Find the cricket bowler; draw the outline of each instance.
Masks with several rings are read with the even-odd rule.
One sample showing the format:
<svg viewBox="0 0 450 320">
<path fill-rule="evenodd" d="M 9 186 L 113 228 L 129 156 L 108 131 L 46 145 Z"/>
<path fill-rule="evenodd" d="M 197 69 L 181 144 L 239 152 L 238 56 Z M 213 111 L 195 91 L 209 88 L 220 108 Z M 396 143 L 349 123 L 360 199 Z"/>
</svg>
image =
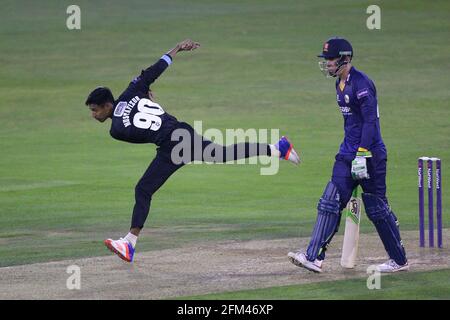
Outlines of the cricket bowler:
<svg viewBox="0 0 450 320">
<path fill-rule="evenodd" d="M 409 266 L 399 231 L 397 219 L 390 207 L 386 195 L 386 181 L 387 151 L 381 135 L 376 89 L 372 80 L 365 74 L 354 67 L 351 62 L 354 54 L 352 46 L 348 41 L 342 38 L 336 37 L 330 39 L 324 43 L 322 52 L 318 57 L 324 59 L 318 63 L 321 70 L 327 77 L 335 77 L 336 95 L 337 102 L 344 119 L 344 139 L 336 156 L 331 178 L 326 186 L 317 206 L 318 214 L 309 245 L 306 251 L 288 252 L 288 259 L 297 266 L 302 267 L 314 272 L 322 272 L 322 264 L 325 258 L 325 252 L 334 235 L 338 230 L 341 218 L 341 213 L 352 195 L 354 188 L 360 185 L 363 191 L 362 197 L 367 216 L 375 226 L 380 238 L 389 257 L 388 261 L 377 267 L 379 272 L 386 273 L 408 270 Z"/>
<path fill-rule="evenodd" d="M 132 215 L 130 232 L 123 237 L 117 240 L 108 239 L 104 241 L 105 245 L 122 259 L 132 263 L 138 236 L 143 227 L 149 213 L 151 198 L 171 175 L 186 164 L 195 160 L 222 163 L 227 161 L 236 160 L 257 156 L 270 156 L 282 158 L 297 164 L 301 161 L 298 155 L 286 137 L 282 137 L 275 145 L 259 143 L 243 143 L 226 146 L 218 145 L 196 133 L 190 125 L 184 122 L 179 122 L 176 118 L 165 111 L 159 104 L 154 101 L 150 86 L 169 66 L 178 52 L 195 50 L 201 45 L 197 42 L 188 39 L 179 43 L 156 62 L 131 81 L 125 91 L 116 99 L 108 87 L 98 87 L 89 94 L 85 103 L 89 107 L 93 118 L 101 122 L 111 119 L 110 135 L 115 139 L 131 143 L 152 143 L 158 147 L 156 155 L 135 187 L 135 203 Z M 181 155 L 182 162 L 174 161 L 174 154 Z M 184 132 L 188 135 L 177 135 L 178 139 L 174 139 L 174 132 Z M 186 146 L 186 138 L 188 148 L 174 150 L 182 143 Z M 200 140 L 200 153 L 193 147 Z"/>
</svg>

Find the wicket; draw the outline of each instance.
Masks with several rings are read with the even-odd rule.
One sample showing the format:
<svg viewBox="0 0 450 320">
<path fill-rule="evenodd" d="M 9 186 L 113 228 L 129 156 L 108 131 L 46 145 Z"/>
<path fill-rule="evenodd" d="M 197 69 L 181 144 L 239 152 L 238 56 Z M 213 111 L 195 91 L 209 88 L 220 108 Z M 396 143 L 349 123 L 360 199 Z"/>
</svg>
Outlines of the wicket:
<svg viewBox="0 0 450 320">
<path fill-rule="evenodd" d="M 427 177 L 428 199 L 428 229 L 429 247 L 434 247 L 434 205 L 433 182 L 433 163 L 436 163 L 436 174 L 435 178 L 436 182 L 436 209 L 437 243 L 438 247 L 442 249 L 442 201 L 441 178 L 441 159 L 437 158 L 423 157 L 418 158 L 418 179 L 419 201 L 419 235 L 420 247 L 425 247 L 425 225 L 424 202 L 423 172 L 425 160 L 427 163 Z"/>
</svg>

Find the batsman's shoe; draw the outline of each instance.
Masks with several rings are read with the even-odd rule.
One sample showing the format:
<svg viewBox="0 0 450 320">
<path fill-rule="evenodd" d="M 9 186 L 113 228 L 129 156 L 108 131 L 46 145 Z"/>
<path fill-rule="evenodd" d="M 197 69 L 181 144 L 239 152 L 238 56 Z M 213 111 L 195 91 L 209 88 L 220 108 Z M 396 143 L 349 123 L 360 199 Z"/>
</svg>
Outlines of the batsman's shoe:
<svg viewBox="0 0 450 320">
<path fill-rule="evenodd" d="M 306 254 L 301 252 L 289 252 L 288 255 L 289 260 L 295 265 L 317 273 L 321 273 L 322 271 L 322 262 L 324 261 L 316 259 L 314 262 L 309 261 L 307 258 Z"/>
<path fill-rule="evenodd" d="M 297 165 L 300 163 L 300 159 L 293 147 L 293 144 L 284 136 L 282 136 L 280 140 L 275 144 L 275 148 L 280 152 L 280 158 L 291 161 L 292 162 Z"/>
<path fill-rule="evenodd" d="M 377 266 L 377 271 L 381 273 L 390 273 L 409 270 L 409 264 L 407 263 L 403 265 L 398 265 L 393 259 L 389 259 L 388 261 L 384 263 Z"/>
<path fill-rule="evenodd" d="M 132 262 L 133 260 L 135 250 L 131 244 L 126 240 L 122 238 L 118 239 L 120 240 L 115 240 L 109 239 L 105 240 L 104 243 L 109 250 L 116 254 L 122 259 L 128 262 Z"/>
</svg>

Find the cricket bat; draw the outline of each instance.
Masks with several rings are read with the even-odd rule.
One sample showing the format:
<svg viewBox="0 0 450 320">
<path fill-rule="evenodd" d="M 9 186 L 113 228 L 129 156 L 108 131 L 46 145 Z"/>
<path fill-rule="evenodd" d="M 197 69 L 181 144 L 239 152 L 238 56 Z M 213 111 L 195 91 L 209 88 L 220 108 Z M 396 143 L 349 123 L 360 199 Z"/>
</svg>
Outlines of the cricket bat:
<svg viewBox="0 0 450 320">
<path fill-rule="evenodd" d="M 354 268 L 358 250 L 359 232 L 362 200 L 358 196 L 358 188 L 355 188 L 345 210 L 345 227 L 343 244 L 342 249 L 341 266 L 345 268 Z"/>
</svg>

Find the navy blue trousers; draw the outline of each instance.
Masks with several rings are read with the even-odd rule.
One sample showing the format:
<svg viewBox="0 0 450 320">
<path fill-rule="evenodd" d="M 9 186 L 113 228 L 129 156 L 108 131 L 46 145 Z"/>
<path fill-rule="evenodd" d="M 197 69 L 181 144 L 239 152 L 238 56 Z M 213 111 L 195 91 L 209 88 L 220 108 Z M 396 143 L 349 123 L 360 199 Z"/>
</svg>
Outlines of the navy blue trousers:
<svg viewBox="0 0 450 320">
<path fill-rule="evenodd" d="M 168 178 L 187 163 L 177 164 L 173 163 L 171 156 L 172 150 L 178 143 L 178 141 L 172 141 L 169 136 L 167 140 L 157 150 L 157 154 L 135 187 L 135 204 L 132 215 L 131 228 L 143 228 L 145 222 L 149 213 L 151 200 L 153 195 L 165 182 Z M 243 143 L 227 146 L 223 146 L 215 144 L 209 140 L 197 134 L 193 128 L 188 123 L 180 122 L 178 129 L 186 129 L 190 134 L 190 142 L 191 150 L 188 162 L 195 161 L 210 161 L 212 157 L 204 158 L 202 153 L 197 155 L 194 151 L 194 141 L 201 141 L 203 152 L 207 146 L 209 150 L 213 149 L 218 150 L 221 156 L 215 157 L 212 151 L 212 155 L 215 162 L 225 162 L 224 159 L 231 160 L 237 160 L 261 155 L 270 156 L 270 149 L 267 144 Z"/>
<path fill-rule="evenodd" d="M 336 186 L 340 195 L 340 210 L 342 211 L 346 206 L 352 195 L 353 189 L 359 185 L 360 185 L 365 193 L 371 193 L 376 195 L 384 201 L 389 206 L 386 194 L 386 182 L 387 160 L 387 153 L 385 149 L 372 150 L 372 157 L 367 159 L 367 166 L 370 179 L 356 180 L 353 179 L 351 173 L 351 168 L 354 157 L 353 155 L 336 154 L 331 180 Z M 319 260 L 323 260 L 325 257 L 326 246 L 318 257 Z M 337 232 L 340 224 L 340 219 L 339 220 L 335 232 Z M 331 242 L 332 238 L 331 236 L 326 244 Z"/>
</svg>

